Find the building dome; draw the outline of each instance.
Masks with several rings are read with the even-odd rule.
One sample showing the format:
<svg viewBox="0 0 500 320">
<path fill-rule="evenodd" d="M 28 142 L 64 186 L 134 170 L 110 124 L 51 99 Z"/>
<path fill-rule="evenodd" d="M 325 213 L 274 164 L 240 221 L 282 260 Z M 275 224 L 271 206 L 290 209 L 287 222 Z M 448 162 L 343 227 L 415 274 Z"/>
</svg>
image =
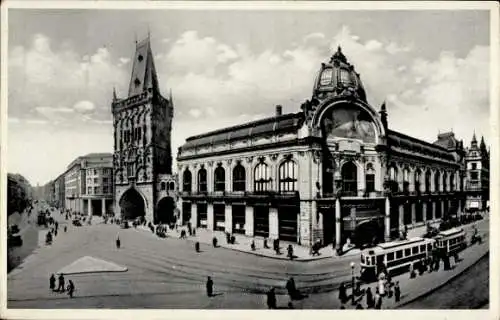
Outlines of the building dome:
<svg viewBox="0 0 500 320">
<path fill-rule="evenodd" d="M 331 57 L 329 63 L 321 63 L 321 68 L 315 81 L 313 92 L 313 97 L 319 100 L 323 100 L 332 96 L 340 96 L 344 97 L 348 96 L 359 99 L 366 102 L 366 94 L 360 79 L 360 75 L 354 71 L 354 66 L 350 64 L 339 46 L 336 53 Z"/>
</svg>

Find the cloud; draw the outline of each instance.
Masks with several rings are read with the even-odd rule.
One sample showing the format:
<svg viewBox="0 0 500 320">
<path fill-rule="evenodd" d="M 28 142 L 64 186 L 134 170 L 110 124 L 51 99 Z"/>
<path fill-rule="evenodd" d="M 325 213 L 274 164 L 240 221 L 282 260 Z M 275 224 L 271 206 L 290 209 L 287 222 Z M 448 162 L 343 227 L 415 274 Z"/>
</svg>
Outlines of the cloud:
<svg viewBox="0 0 500 320">
<path fill-rule="evenodd" d="M 92 102 L 88 101 L 79 101 L 72 107 L 79 112 L 83 113 L 92 111 L 95 109 L 95 105 Z"/>
<path fill-rule="evenodd" d="M 190 109 L 189 112 L 190 115 L 195 118 L 199 118 L 202 112 L 200 111 L 202 110 L 196 109 Z"/>
<path fill-rule="evenodd" d="M 370 51 L 378 50 L 378 49 L 382 48 L 382 43 L 376 40 L 369 40 L 365 45 L 366 49 Z"/>
<path fill-rule="evenodd" d="M 31 124 L 41 125 L 48 124 L 48 121 L 47 120 L 39 119 L 25 119 L 26 123 Z"/>
<path fill-rule="evenodd" d="M 77 106 L 79 101 L 92 101 L 96 104 L 92 110 L 96 116 L 109 116 L 109 106 L 112 95 L 112 89 L 115 85 L 123 93 L 127 85 L 128 71 L 120 67 L 120 59 L 112 57 L 107 48 L 99 48 L 93 53 L 84 55 L 78 54 L 67 42 L 60 45 L 53 43 L 49 37 L 38 33 L 24 46 L 13 47 L 9 50 L 8 61 L 9 93 L 9 116 L 16 117 L 20 119 L 32 117 L 59 122 L 69 111 L 56 106 Z M 67 120 L 74 124 L 82 121 L 81 117 L 69 117 Z M 77 110 L 89 110 L 89 104 L 87 106 Z"/>
</svg>

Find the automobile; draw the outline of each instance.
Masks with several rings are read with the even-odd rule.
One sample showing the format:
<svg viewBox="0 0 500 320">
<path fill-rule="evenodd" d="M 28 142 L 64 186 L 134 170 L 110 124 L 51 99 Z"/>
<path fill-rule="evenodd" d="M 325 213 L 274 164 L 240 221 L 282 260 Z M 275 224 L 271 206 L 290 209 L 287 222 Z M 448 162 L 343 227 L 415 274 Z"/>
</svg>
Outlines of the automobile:
<svg viewBox="0 0 500 320">
<path fill-rule="evenodd" d="M 17 225 L 14 225 L 10 226 L 10 231 L 12 234 L 16 234 L 20 232 L 19 227 Z"/>
<path fill-rule="evenodd" d="M 74 219 L 72 222 L 73 225 L 76 226 L 82 226 L 82 224 L 80 220 L 78 219 Z"/>
<path fill-rule="evenodd" d="M 23 243 L 21 235 L 15 234 L 9 234 L 8 239 L 8 247 L 21 246 L 22 246 Z"/>
</svg>

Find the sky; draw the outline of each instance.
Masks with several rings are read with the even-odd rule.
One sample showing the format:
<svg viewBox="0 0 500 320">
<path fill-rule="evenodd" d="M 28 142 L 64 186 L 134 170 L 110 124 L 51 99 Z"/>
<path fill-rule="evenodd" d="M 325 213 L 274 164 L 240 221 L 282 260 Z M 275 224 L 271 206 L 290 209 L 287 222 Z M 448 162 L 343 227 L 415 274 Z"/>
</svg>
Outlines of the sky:
<svg viewBox="0 0 500 320">
<path fill-rule="evenodd" d="M 456 136 L 469 145 L 474 129 L 479 139 L 482 135 L 489 141 L 490 36 L 488 11 L 329 11 L 325 11 L 147 10 L 97 10 L 9 9 L 8 74 L 8 171 L 23 174 L 33 185 L 46 183 L 61 174 L 73 159 L 91 152 L 113 152 L 113 133 L 111 107 L 112 92 L 115 86 L 119 98 L 125 98 L 130 79 L 131 66 L 130 59 L 134 55 L 135 41 L 145 38 L 149 29 L 162 94 L 167 97 L 171 89 L 175 107 L 172 137 L 172 149 L 176 158 L 177 149 L 189 136 L 273 115 L 277 104 L 283 105 L 283 113 L 298 112 L 301 102 L 311 98 L 313 82 L 322 62 L 327 61 L 338 45 L 360 74 L 370 105 L 377 110 L 386 100 L 390 128 L 430 142 L 435 141 L 438 133 L 453 130 Z"/>
</svg>

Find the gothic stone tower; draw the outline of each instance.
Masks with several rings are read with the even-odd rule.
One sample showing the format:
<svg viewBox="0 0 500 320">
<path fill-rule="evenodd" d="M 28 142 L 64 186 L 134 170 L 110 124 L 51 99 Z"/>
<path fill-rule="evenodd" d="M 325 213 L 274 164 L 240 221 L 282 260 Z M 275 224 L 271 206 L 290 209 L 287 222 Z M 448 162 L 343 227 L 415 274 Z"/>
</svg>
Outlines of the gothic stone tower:
<svg viewBox="0 0 500 320">
<path fill-rule="evenodd" d="M 114 199 L 115 211 L 122 219 L 133 219 L 142 216 L 148 221 L 156 223 L 173 218 L 173 208 L 174 199 L 167 199 L 163 210 L 158 210 L 160 199 L 169 195 L 163 187 L 173 181 L 172 172 L 171 137 L 171 127 L 173 115 L 173 104 L 171 94 L 168 100 L 162 96 L 160 92 L 149 37 L 136 44 L 136 48 L 127 98 L 119 99 L 113 91 L 112 113 L 114 120 L 114 153 L 113 157 L 114 173 Z"/>
</svg>

